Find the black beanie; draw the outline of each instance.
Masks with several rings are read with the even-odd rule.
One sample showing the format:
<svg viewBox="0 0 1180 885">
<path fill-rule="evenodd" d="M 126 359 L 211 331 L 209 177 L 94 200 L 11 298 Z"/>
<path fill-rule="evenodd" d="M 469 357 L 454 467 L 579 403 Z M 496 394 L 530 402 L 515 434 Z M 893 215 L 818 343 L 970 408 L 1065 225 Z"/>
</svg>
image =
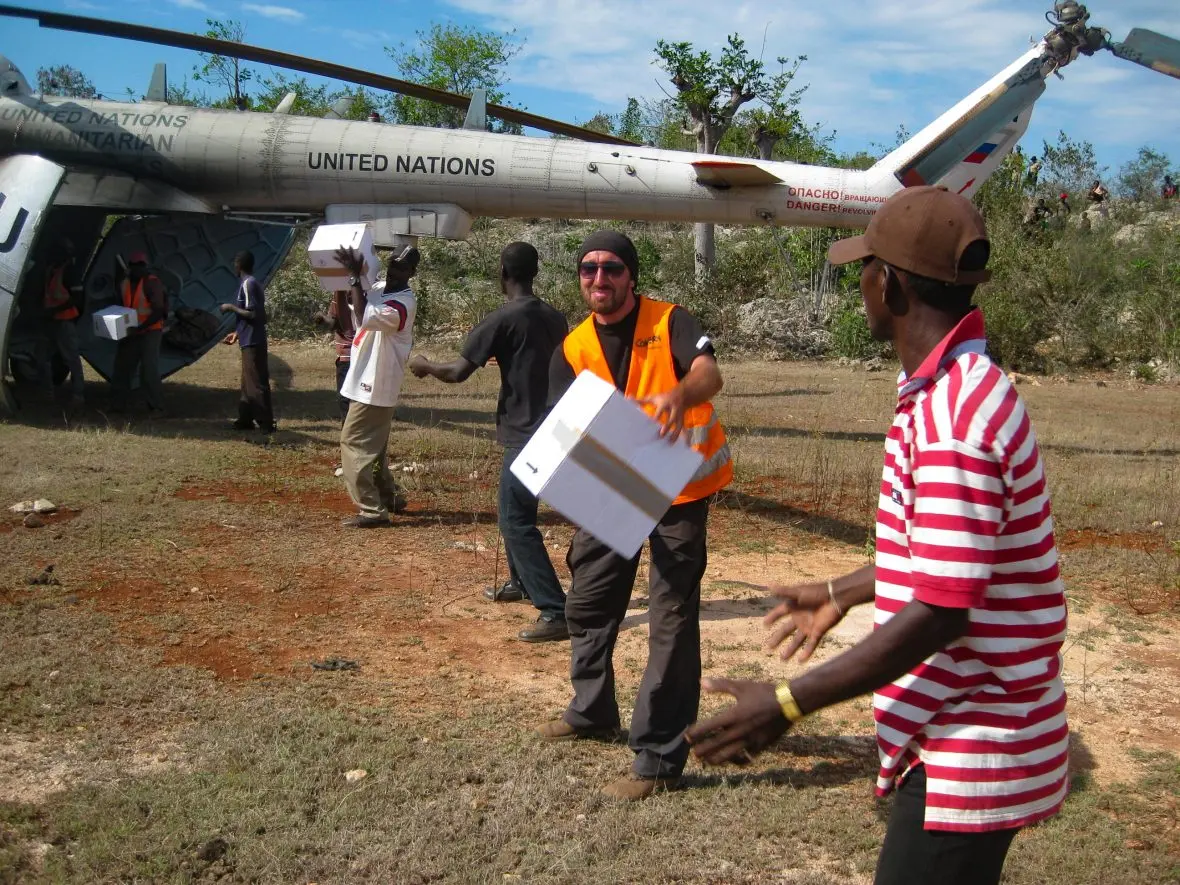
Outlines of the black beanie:
<svg viewBox="0 0 1180 885">
<path fill-rule="evenodd" d="M 607 251 L 617 255 L 630 272 L 633 281 L 638 282 L 639 272 L 637 251 L 632 241 L 626 235 L 610 229 L 603 229 L 590 234 L 583 242 L 579 250 L 578 259 L 579 265 L 587 253 L 598 251 Z"/>
<path fill-rule="evenodd" d="M 500 256 L 502 268 L 509 279 L 525 283 L 531 282 L 538 275 L 539 259 L 537 251 L 530 243 L 517 241 L 509 244 L 503 248 Z"/>
</svg>

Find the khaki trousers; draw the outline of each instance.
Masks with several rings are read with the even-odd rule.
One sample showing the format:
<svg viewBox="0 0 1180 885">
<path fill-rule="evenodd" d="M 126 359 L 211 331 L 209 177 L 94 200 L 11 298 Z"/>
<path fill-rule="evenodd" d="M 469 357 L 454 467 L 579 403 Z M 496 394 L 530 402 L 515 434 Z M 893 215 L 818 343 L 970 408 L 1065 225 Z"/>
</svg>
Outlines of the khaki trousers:
<svg viewBox="0 0 1180 885">
<path fill-rule="evenodd" d="M 388 517 L 398 490 L 389 469 L 387 445 L 395 408 L 370 405 L 352 401 L 341 431 L 340 443 L 342 474 L 347 489 L 360 514 L 375 517 Z"/>
</svg>

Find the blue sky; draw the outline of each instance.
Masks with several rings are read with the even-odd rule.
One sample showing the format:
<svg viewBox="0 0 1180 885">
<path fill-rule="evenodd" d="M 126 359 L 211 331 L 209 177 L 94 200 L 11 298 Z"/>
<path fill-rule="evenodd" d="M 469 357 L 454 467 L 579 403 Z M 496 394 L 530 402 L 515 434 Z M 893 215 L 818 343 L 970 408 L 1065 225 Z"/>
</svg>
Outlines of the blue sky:
<svg viewBox="0 0 1180 885">
<path fill-rule="evenodd" d="M 536 113 L 578 123 L 601 111 L 618 112 L 628 96 L 659 97 L 667 81 L 651 59 L 658 38 L 687 41 L 716 51 L 727 33 L 738 31 L 756 52 L 765 43 L 765 57 L 807 55 L 799 81 L 811 84 L 802 105 L 807 119 L 837 133 L 836 148 L 849 151 L 891 142 L 899 123 L 915 132 L 1017 56 L 1048 29 L 1043 17 L 1052 0 L 826 0 L 757 0 L 437 0 L 430 2 L 403 0 L 118 0 L 35 0 L 24 5 L 186 31 L 204 31 L 206 17 L 239 19 L 247 28 L 247 42 L 395 75 L 384 47 L 408 40 L 437 20 L 515 32 L 525 46 L 511 66 L 508 97 Z M 1100 162 L 1115 172 L 1145 144 L 1161 150 L 1180 166 L 1180 82 L 1102 53 L 1066 68 L 1064 81 L 1051 80 L 1023 143 L 1026 153 L 1039 153 L 1042 139 L 1055 140 L 1058 129 L 1094 143 Z M 190 73 L 197 56 L 184 51 L 37 28 L 32 21 L 5 19 L 0 27 L 0 48 L 32 81 L 39 66 L 68 63 L 84 71 L 108 97 L 121 97 L 127 85 L 143 92 L 155 61 L 167 61 L 171 80 Z M 1117 40 L 1135 25 L 1180 37 L 1180 4 L 1175 0 L 1092 0 L 1092 23 L 1109 29 Z"/>
</svg>

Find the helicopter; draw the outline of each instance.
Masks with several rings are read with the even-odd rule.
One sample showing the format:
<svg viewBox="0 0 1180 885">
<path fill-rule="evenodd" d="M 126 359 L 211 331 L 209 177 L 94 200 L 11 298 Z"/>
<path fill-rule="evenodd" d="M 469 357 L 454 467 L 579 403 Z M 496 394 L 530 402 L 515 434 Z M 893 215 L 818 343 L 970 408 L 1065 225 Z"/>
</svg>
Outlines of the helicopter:
<svg viewBox="0 0 1180 885">
<path fill-rule="evenodd" d="M 1101 51 L 1180 79 L 1180 41 L 1146 29 L 1134 28 L 1121 43 L 1091 23 L 1089 10 L 1076 0 L 1061 0 L 1045 15 L 1051 28 L 1042 39 L 919 132 L 865 171 L 657 149 L 486 101 L 485 94 L 459 95 L 356 69 L 240 43 L 121 22 L 0 4 L 0 16 L 28 18 L 46 27 L 213 53 L 391 91 L 462 108 L 467 114 L 460 130 L 343 120 L 335 109 L 322 119 L 291 115 L 292 93 L 271 113 L 176 106 L 166 103 L 166 71 L 158 64 L 143 102 L 121 102 L 37 95 L 12 61 L 0 55 L 0 366 L 27 361 L 36 327 L 15 321 L 19 302 L 37 299 L 40 274 L 52 244 L 68 237 L 84 260 L 81 287 L 87 309 L 112 301 L 116 262 L 129 252 L 144 251 L 170 294 L 171 305 L 212 313 L 235 284 L 231 257 L 242 248 L 254 252 L 256 276 L 265 284 L 282 263 L 301 224 L 366 222 L 379 247 L 394 247 L 424 237 L 463 240 L 476 217 L 536 217 L 718 223 L 727 225 L 864 227 L 881 203 L 903 187 L 932 183 L 971 197 L 1015 148 L 1050 77 L 1081 57 Z M 226 317 L 196 345 L 163 348 L 160 374 L 166 376 L 196 361 L 226 335 L 234 318 Z M 80 348 L 86 361 L 109 380 L 113 369 L 115 342 L 97 337 L 83 323 Z M 563 137 L 545 138 L 488 132 L 488 116 Z M 3 405 L 13 409 L 12 393 L 4 384 Z"/>
</svg>

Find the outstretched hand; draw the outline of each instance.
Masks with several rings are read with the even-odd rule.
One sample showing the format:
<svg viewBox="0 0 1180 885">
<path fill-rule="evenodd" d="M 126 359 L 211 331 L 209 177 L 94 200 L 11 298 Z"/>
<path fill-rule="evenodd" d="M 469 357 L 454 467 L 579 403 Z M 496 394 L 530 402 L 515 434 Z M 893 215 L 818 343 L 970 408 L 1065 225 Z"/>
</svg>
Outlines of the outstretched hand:
<svg viewBox="0 0 1180 885">
<path fill-rule="evenodd" d="M 843 615 L 832 602 L 826 584 L 809 583 L 792 586 L 770 585 L 770 592 L 784 601 L 765 616 L 764 625 L 776 627 L 768 636 L 765 646 L 769 651 L 788 641 L 780 653 L 782 660 L 788 660 L 799 651 L 799 663 L 807 662 L 826 633 L 842 619 Z"/>
<path fill-rule="evenodd" d="M 420 354 L 415 354 L 408 362 L 407 367 L 414 376 L 418 378 L 425 378 L 429 373 L 429 362 L 425 357 Z"/>
<path fill-rule="evenodd" d="M 737 703 L 716 716 L 693 725 L 686 732 L 685 737 L 692 746 L 692 751 L 704 764 L 717 765 L 729 763 L 743 765 L 780 738 L 790 727 L 790 723 L 783 713 L 773 684 L 750 681 L 715 678 L 702 680 L 702 687 L 705 691 L 728 693 L 736 699 Z"/>
<path fill-rule="evenodd" d="M 334 256 L 338 263 L 347 270 L 354 276 L 360 276 L 364 268 L 364 260 L 362 256 L 354 250 L 348 247 L 340 247 L 335 251 Z"/>
</svg>

